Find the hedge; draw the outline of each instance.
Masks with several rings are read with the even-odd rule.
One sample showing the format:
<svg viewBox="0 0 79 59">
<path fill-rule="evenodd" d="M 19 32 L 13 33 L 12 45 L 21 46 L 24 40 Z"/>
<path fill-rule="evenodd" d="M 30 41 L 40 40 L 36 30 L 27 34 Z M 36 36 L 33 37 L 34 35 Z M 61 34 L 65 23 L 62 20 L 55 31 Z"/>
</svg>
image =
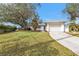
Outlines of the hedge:
<svg viewBox="0 0 79 59">
<path fill-rule="evenodd" d="M 0 25 L 0 31 L 1 33 L 6 32 L 11 32 L 16 30 L 17 28 L 15 26 L 11 26 L 7 25 L 9 26 L 5 25 Z"/>
</svg>

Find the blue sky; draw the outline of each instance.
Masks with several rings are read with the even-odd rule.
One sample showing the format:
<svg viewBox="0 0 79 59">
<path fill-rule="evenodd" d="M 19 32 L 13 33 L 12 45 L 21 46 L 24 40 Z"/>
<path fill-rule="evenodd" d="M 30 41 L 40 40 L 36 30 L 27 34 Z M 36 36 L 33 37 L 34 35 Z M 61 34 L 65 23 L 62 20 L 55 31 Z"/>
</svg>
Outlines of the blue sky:
<svg viewBox="0 0 79 59">
<path fill-rule="evenodd" d="M 41 7 L 38 9 L 38 13 L 40 17 L 43 21 L 50 21 L 53 20 L 51 21 L 56 20 L 68 20 L 68 16 L 62 12 L 66 6 L 66 3 L 41 3 Z"/>
</svg>

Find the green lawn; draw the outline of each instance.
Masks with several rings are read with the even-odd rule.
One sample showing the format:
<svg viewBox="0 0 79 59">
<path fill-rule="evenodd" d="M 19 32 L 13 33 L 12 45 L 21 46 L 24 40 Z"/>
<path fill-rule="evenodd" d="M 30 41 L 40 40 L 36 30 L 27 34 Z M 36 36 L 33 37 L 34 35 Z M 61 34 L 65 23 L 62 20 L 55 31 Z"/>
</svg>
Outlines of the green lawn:
<svg viewBox="0 0 79 59">
<path fill-rule="evenodd" d="M 79 37 L 79 34 L 75 34 L 73 35 Z"/>
<path fill-rule="evenodd" d="M 68 34 L 79 37 L 79 32 L 74 32 L 76 33 L 70 32 L 65 32 Z"/>
<path fill-rule="evenodd" d="M 49 55 L 54 56 L 73 56 L 77 54 L 75 54 L 70 50 L 64 47 L 57 42 L 53 39 L 51 38 L 47 32 L 31 32 L 23 31 L 19 31 L 17 32 L 8 33 L 4 34 L 0 34 L 0 55 L 14 55 L 12 56 L 17 55 L 25 55 L 29 56 L 27 55 L 32 56 L 51 56 Z"/>
</svg>

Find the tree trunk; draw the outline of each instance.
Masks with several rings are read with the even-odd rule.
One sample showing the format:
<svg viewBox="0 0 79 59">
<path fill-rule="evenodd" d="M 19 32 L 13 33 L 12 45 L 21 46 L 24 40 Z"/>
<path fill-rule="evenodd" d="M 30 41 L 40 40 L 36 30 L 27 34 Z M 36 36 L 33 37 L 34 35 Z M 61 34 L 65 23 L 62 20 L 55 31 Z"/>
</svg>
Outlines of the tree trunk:
<svg viewBox="0 0 79 59">
<path fill-rule="evenodd" d="M 34 31 L 36 31 L 36 28 L 34 28 Z"/>
</svg>

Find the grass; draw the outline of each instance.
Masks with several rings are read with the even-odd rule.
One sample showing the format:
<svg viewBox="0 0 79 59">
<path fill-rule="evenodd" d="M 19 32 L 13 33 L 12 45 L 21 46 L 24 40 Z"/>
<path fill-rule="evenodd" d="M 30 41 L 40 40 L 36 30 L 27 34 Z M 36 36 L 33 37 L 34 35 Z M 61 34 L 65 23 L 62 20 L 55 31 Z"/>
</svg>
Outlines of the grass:
<svg viewBox="0 0 79 59">
<path fill-rule="evenodd" d="M 65 32 L 68 34 L 79 37 L 79 32 Z"/>
<path fill-rule="evenodd" d="M 67 48 L 65 48 L 65 47 L 61 45 L 53 39 L 51 38 L 47 32 L 32 32 L 22 31 L 18 31 L 20 32 L 15 32 L 3 34 L 0 35 L 0 55 L 2 55 L 7 56 L 5 55 L 9 56 L 7 55 L 12 56 L 23 56 L 21 55 L 26 56 L 75 56 L 76 54 L 72 52 L 72 51 Z"/>
</svg>

